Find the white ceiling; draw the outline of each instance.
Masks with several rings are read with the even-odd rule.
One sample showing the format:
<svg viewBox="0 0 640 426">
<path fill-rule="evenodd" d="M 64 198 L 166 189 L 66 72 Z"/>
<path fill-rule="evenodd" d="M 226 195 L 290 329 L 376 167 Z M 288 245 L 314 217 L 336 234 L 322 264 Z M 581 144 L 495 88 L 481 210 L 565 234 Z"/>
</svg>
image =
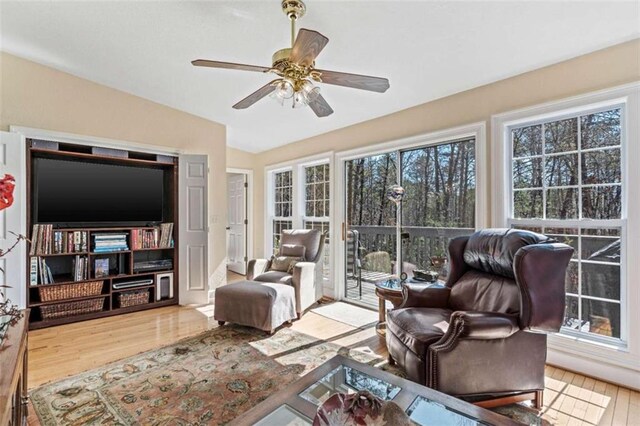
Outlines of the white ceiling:
<svg viewBox="0 0 640 426">
<path fill-rule="evenodd" d="M 257 152 L 344 127 L 625 41 L 640 36 L 639 1 L 492 1 L 307 1 L 307 13 L 298 26 L 317 30 L 331 40 L 317 60 L 318 68 L 388 77 L 392 86 L 384 95 L 323 84 L 322 93 L 336 112 L 327 118 L 317 119 L 310 109 L 292 110 L 266 98 L 247 110 L 232 110 L 232 105 L 273 78 L 259 73 L 193 67 L 189 61 L 200 58 L 269 66 L 272 52 L 289 45 L 289 22 L 280 9 L 280 0 L 240 1 L 44 1 L 1 1 L 1 50 L 227 125 L 229 146 Z"/>
</svg>

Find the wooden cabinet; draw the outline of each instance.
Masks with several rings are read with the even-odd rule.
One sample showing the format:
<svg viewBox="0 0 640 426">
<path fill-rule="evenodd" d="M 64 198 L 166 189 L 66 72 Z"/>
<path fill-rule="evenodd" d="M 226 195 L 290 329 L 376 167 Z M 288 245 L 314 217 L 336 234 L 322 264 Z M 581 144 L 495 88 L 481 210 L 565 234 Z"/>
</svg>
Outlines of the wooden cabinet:
<svg viewBox="0 0 640 426">
<path fill-rule="evenodd" d="M 90 146 L 27 139 L 26 155 L 27 163 L 27 227 L 31 241 L 27 246 L 29 254 L 26 259 L 26 307 L 30 308 L 29 327 L 35 329 L 177 304 L 179 299 L 178 243 L 178 158 L 142 152 L 98 149 Z M 96 166 L 116 166 L 122 170 L 126 168 L 151 169 L 161 173 L 162 194 L 161 201 L 163 223 L 154 220 L 128 223 L 92 222 L 93 219 L 75 215 L 72 207 L 87 204 L 86 200 L 71 197 L 65 201 L 63 215 L 69 214 L 69 222 L 41 223 L 37 221 L 38 194 L 42 193 L 37 177 L 40 161 L 55 161 Z M 101 238 L 103 242 L 116 235 L 122 236 L 123 245 L 111 250 L 96 249 L 96 239 Z M 154 231 L 172 223 L 177 226 L 166 231 L 168 240 L 154 239 Z M 159 278 L 172 274 L 169 290 L 160 291 Z M 169 262 L 154 266 L 153 262 Z M 154 200 L 159 201 L 156 193 Z"/>
<path fill-rule="evenodd" d="M 0 349 L 0 425 L 18 426 L 26 425 L 27 413 L 27 372 L 28 364 L 27 359 L 28 353 L 27 348 L 28 310 L 24 310 L 22 319 L 15 325 L 10 327 Z"/>
</svg>

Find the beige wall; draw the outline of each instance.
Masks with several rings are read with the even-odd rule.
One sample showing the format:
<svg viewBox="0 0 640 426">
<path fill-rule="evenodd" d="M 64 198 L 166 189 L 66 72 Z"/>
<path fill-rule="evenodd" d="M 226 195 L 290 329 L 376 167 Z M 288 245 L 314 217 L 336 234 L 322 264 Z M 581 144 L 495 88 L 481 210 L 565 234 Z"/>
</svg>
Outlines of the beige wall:
<svg viewBox="0 0 640 426">
<path fill-rule="evenodd" d="M 640 39 L 631 41 L 589 54 L 437 100 L 379 118 L 297 142 L 261 153 L 255 157 L 254 165 L 257 175 L 263 176 L 265 166 L 332 150 L 336 152 L 394 140 L 481 121 L 487 124 L 488 157 L 492 155 L 490 122 L 491 115 L 640 80 Z M 262 255 L 264 247 L 264 198 L 261 190 L 255 197 L 256 213 L 255 254 Z M 487 206 L 491 206 L 492 200 L 488 200 Z M 402 84 L 394 81 L 390 84 Z"/>
<path fill-rule="evenodd" d="M 210 175 L 209 184 L 210 228 L 210 262 L 213 282 L 216 286 L 226 279 L 224 261 L 225 255 L 226 197 L 216 196 L 226 193 L 225 175 L 226 163 L 226 129 L 223 125 L 204 119 L 38 64 L 4 53 L 0 53 L 0 130 L 7 131 L 10 125 L 15 125 L 90 136 L 176 148 L 187 153 L 207 154 L 209 158 Z"/>
<path fill-rule="evenodd" d="M 256 154 L 241 150 L 230 147 L 227 147 L 226 152 L 226 158 L 227 168 L 231 168 L 254 169 L 257 156 Z"/>
</svg>

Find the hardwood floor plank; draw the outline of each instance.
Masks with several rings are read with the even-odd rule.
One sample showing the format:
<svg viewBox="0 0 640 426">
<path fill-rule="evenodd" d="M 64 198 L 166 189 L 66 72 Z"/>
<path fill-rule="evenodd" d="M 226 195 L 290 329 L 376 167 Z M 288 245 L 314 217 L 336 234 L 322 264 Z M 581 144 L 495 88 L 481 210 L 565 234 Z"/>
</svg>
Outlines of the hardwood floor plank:
<svg viewBox="0 0 640 426">
<path fill-rule="evenodd" d="M 623 388 L 619 388 L 617 396 L 613 415 L 612 424 L 615 425 L 628 425 L 629 400 L 630 394 L 629 390 Z"/>
</svg>

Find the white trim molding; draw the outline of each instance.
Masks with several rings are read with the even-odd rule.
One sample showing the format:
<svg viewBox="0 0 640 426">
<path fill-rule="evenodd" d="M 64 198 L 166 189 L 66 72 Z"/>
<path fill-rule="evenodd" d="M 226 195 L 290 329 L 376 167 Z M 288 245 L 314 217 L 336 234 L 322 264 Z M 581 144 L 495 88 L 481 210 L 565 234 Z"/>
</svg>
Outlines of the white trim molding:
<svg viewBox="0 0 640 426">
<path fill-rule="evenodd" d="M 10 131 L 22 135 L 26 138 L 35 139 L 41 139 L 49 141 L 79 145 L 88 145 L 105 148 L 124 149 L 152 154 L 171 155 L 179 155 L 185 153 L 184 151 L 174 148 L 127 141 L 105 138 L 53 131 L 27 127 L 10 125 Z"/>
<path fill-rule="evenodd" d="M 492 212 L 492 227 L 504 227 L 509 225 L 511 204 L 511 171 L 510 132 L 512 128 L 541 123 L 546 121 L 578 116 L 610 108 L 621 108 L 621 166 L 623 199 L 621 219 L 610 221 L 581 219 L 587 227 L 602 226 L 615 226 L 620 227 L 623 245 L 621 251 L 621 304 L 622 340 L 597 336 L 591 337 L 577 333 L 550 335 L 548 341 L 548 362 L 570 370 L 640 390 L 640 308 L 640 287 L 637 282 L 640 277 L 640 262 L 635 262 L 640 256 L 640 196 L 640 154 L 640 81 L 629 84 L 500 114 L 492 116 L 492 140 L 494 193 L 502 195 L 493 197 Z M 546 220 L 551 226 L 558 221 Z"/>
<path fill-rule="evenodd" d="M 334 196 L 333 170 L 334 166 L 334 151 L 329 151 L 314 155 L 265 166 L 264 171 L 264 209 L 265 213 L 264 240 L 264 249 L 265 257 L 269 257 L 273 249 L 273 219 L 279 219 L 274 217 L 274 206 L 273 202 L 274 196 L 273 177 L 275 173 L 286 171 L 292 171 L 292 209 L 291 216 L 285 220 L 291 220 L 294 228 L 300 228 L 304 226 L 305 198 L 305 181 L 304 168 L 328 163 L 330 169 L 331 177 L 329 184 L 331 196 L 330 201 L 330 208 L 333 212 Z M 330 244 L 329 269 L 333 270 L 335 264 L 332 248 L 338 232 L 329 219 L 329 238 Z M 325 280 L 323 287 L 323 295 L 330 297 L 335 297 L 333 290 L 334 286 L 332 278 Z"/>
</svg>

